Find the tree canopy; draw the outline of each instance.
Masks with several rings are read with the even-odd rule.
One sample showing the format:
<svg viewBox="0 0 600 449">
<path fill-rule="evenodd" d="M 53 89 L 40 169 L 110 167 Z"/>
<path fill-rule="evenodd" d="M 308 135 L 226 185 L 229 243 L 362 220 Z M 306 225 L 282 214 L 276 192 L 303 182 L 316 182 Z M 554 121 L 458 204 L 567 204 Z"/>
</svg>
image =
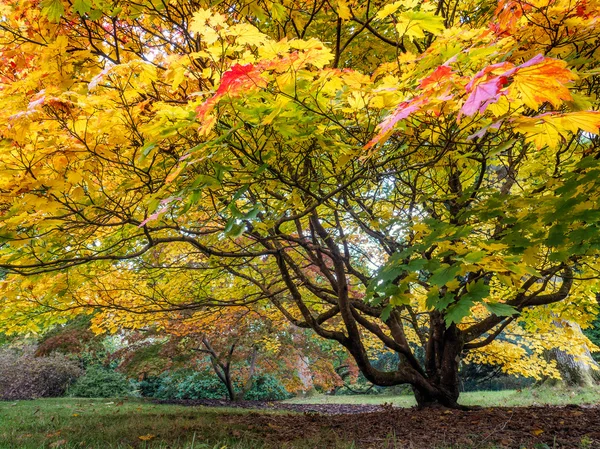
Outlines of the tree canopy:
<svg viewBox="0 0 600 449">
<path fill-rule="evenodd" d="M 396 2 L 305 0 L 227 2 L 140 0 L 12 0 L 0 6 L 0 88 L 2 103 L 0 136 L 0 267 L 8 272 L 2 284 L 0 321 L 7 332 L 32 332 L 82 313 L 100 311 L 98 324 L 140 326 L 173 319 L 173 314 L 205 314 L 231 306 L 269 312 L 345 346 L 367 379 L 378 385 L 412 384 L 419 404 L 457 405 L 459 359 L 503 365 L 508 372 L 538 377 L 559 375 L 543 357 L 544 350 L 557 346 L 585 359 L 587 339 L 573 327 L 553 325 L 556 320 L 575 321 L 585 328 L 595 317 L 600 244 L 600 112 L 600 33 L 598 0 L 453 0 Z M 383 347 L 401 356 L 397 370 L 379 370 L 372 364 L 371 349 Z"/>
</svg>

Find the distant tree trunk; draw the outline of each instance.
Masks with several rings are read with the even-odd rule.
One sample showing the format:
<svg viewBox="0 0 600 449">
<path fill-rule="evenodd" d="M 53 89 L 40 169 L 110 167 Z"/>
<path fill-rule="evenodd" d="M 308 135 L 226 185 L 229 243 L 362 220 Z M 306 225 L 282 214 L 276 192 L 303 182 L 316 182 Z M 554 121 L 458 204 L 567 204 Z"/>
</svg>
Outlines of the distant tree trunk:
<svg viewBox="0 0 600 449">
<path fill-rule="evenodd" d="M 240 392 L 236 392 L 231 375 L 231 361 L 237 344 L 232 344 L 226 354 L 218 354 L 204 335 L 201 340 L 204 347 L 196 350 L 208 354 L 210 359 L 211 364 L 215 373 L 219 379 L 224 385 L 227 391 L 229 399 L 233 401 L 243 400 L 246 394 L 249 392 L 253 385 L 255 375 L 258 352 L 257 348 L 253 346 L 249 362 L 249 370 L 248 377 Z"/>
<path fill-rule="evenodd" d="M 296 369 L 298 377 L 302 384 L 302 393 L 305 394 L 310 391 L 314 390 L 314 386 L 312 377 L 311 372 L 309 366 L 309 361 L 308 357 L 301 355 L 297 355 Z"/>
<path fill-rule="evenodd" d="M 224 357 L 216 352 L 206 337 L 202 335 L 202 343 L 205 349 L 199 348 L 198 351 L 208 354 L 212 366 L 215 373 L 219 379 L 224 385 L 227 391 L 229 399 L 232 401 L 238 400 L 232 381 L 230 371 L 231 359 L 235 350 L 235 343 L 231 345 L 228 352 Z"/>
<path fill-rule="evenodd" d="M 563 383 L 569 386 L 590 387 L 600 382 L 600 366 L 592 358 L 591 353 L 587 347 L 584 350 L 589 359 L 587 363 L 581 360 L 576 359 L 573 355 L 561 350 L 557 348 L 548 351 L 546 358 L 550 361 L 555 361 Z M 578 332 L 582 332 L 579 324 L 572 321 L 559 320 L 561 321 L 555 321 L 556 327 L 563 327 L 568 326 L 575 329 Z M 545 383 L 549 383 L 548 379 Z"/>
<path fill-rule="evenodd" d="M 251 390 L 254 383 L 255 372 L 256 368 L 256 361 L 258 353 L 257 347 L 253 346 L 250 358 L 250 361 L 248 377 L 240 393 L 236 398 L 236 400 L 240 400 L 244 399 L 247 393 Z"/>
</svg>

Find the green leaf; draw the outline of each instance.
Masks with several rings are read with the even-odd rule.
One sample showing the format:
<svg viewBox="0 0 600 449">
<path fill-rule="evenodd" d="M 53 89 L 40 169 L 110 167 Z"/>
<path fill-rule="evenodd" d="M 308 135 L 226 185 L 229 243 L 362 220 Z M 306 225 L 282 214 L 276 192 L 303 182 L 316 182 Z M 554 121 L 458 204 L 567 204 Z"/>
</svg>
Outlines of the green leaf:
<svg viewBox="0 0 600 449">
<path fill-rule="evenodd" d="M 490 294 L 490 289 L 489 285 L 486 285 L 484 280 L 481 279 L 474 283 L 469 283 L 467 286 L 467 292 L 462 296 L 458 302 L 449 306 L 446 311 L 445 320 L 448 327 L 452 323 L 459 323 L 462 319 L 470 314 L 470 308 L 476 303 L 481 301 Z"/>
<path fill-rule="evenodd" d="M 91 1 L 89 0 L 74 0 L 73 5 L 73 10 L 82 16 L 91 11 Z"/>
<path fill-rule="evenodd" d="M 454 279 L 456 275 L 460 272 L 460 265 L 451 265 L 444 264 L 441 268 L 437 269 L 429 279 L 430 284 L 442 286 Z"/>
<path fill-rule="evenodd" d="M 456 303 L 448 307 L 446 312 L 445 317 L 446 326 L 450 326 L 453 322 L 457 324 L 461 322 L 463 318 L 469 315 L 471 307 L 475 304 L 469 298 L 463 297 Z"/>
<path fill-rule="evenodd" d="M 246 228 L 244 224 L 236 224 L 238 223 L 234 224 L 233 225 L 227 234 L 229 237 L 236 238 L 240 237 L 244 232 L 245 232 Z"/>
<path fill-rule="evenodd" d="M 247 191 L 249 189 L 249 185 L 243 185 L 234 195 L 232 199 L 232 202 L 236 201 L 242 197 Z"/>
<path fill-rule="evenodd" d="M 481 279 L 474 283 L 469 283 L 467 286 L 467 293 L 463 294 L 463 298 L 466 298 L 474 303 L 481 301 L 485 298 L 489 296 L 490 292 L 490 286 L 485 284 L 484 280 Z"/>
<path fill-rule="evenodd" d="M 469 253 L 464 256 L 463 255 L 463 260 L 468 263 L 475 263 L 480 261 L 487 253 L 484 251 L 475 251 Z"/>
<path fill-rule="evenodd" d="M 88 15 L 91 20 L 97 20 L 102 17 L 103 13 L 104 12 L 100 9 L 94 9 L 90 11 Z"/>
<path fill-rule="evenodd" d="M 42 14 L 48 17 L 49 22 L 59 22 L 61 17 L 64 15 L 64 8 L 63 4 L 61 0 L 44 0 L 41 4 L 42 10 Z"/>
<path fill-rule="evenodd" d="M 153 149 L 156 147 L 156 143 L 154 142 L 147 142 L 142 148 L 142 153 L 144 156 L 148 156 L 152 149 Z"/>
<path fill-rule="evenodd" d="M 551 228 L 550 233 L 549 231 L 547 242 L 548 246 L 552 246 L 555 247 L 559 246 L 565 242 L 566 231 L 566 227 L 562 224 L 557 224 Z"/>
<path fill-rule="evenodd" d="M 454 300 L 456 296 L 452 293 L 448 292 L 442 297 L 439 296 L 439 291 L 436 289 L 431 289 L 427 296 L 426 303 L 426 308 L 433 308 L 440 311 L 445 310 Z"/>
<path fill-rule="evenodd" d="M 382 310 L 381 315 L 381 320 L 384 321 L 384 322 L 388 320 L 391 314 L 393 307 L 391 304 L 389 304 Z"/>
<path fill-rule="evenodd" d="M 253 220 L 257 217 L 260 212 L 260 208 L 257 206 L 255 206 L 252 208 L 242 216 L 242 219 L 247 220 Z"/>
<path fill-rule="evenodd" d="M 201 197 L 202 193 L 200 190 L 194 190 L 186 202 L 184 207 L 182 211 L 182 214 L 184 214 L 189 211 L 189 210 L 193 204 L 194 205 Z"/>
<path fill-rule="evenodd" d="M 155 142 L 146 142 L 141 149 L 141 153 L 139 157 L 138 158 L 139 162 L 143 162 L 147 157 L 150 153 L 157 145 Z"/>
<path fill-rule="evenodd" d="M 495 302 L 493 303 L 484 303 L 484 305 L 490 313 L 494 314 L 498 316 L 511 316 L 516 314 L 519 312 L 514 308 L 507 304 Z"/>
<path fill-rule="evenodd" d="M 414 259 L 409 262 L 407 266 L 407 268 L 411 271 L 419 271 L 423 269 L 428 264 L 428 260 L 423 258 L 419 259 Z"/>
</svg>

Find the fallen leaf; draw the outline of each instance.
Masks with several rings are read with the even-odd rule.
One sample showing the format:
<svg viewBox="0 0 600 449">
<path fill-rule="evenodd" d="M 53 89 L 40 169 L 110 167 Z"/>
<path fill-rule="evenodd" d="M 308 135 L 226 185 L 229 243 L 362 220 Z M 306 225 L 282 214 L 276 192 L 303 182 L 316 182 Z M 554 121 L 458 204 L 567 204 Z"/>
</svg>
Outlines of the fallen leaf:
<svg viewBox="0 0 600 449">
<path fill-rule="evenodd" d="M 535 436 L 538 436 L 542 434 L 544 431 L 541 429 L 535 429 L 530 432 Z"/>
<path fill-rule="evenodd" d="M 143 435 L 138 437 L 140 440 L 145 441 L 149 441 L 156 437 L 156 435 L 152 434 L 146 434 L 148 435 Z"/>
<path fill-rule="evenodd" d="M 67 440 L 63 439 L 50 444 L 49 447 L 52 448 L 57 448 L 66 444 L 67 442 Z"/>
</svg>

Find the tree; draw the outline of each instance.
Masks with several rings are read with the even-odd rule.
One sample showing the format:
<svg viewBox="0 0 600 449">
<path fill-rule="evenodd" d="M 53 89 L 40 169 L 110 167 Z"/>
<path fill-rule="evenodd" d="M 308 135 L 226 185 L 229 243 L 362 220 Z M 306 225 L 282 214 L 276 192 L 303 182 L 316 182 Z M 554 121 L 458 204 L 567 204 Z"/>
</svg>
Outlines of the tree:
<svg viewBox="0 0 600 449">
<path fill-rule="evenodd" d="M 411 384 L 420 405 L 458 406 L 458 366 L 461 358 L 503 365 L 508 372 L 559 376 L 554 364 L 544 362 L 543 351 L 561 344 L 582 359 L 587 338 L 551 324 L 558 319 L 574 321 L 586 328 L 597 308 L 599 198 L 598 27 L 598 0 L 437 2 L 303 1 L 211 5 L 194 1 L 111 2 L 46 0 L 42 3 L 17 1 L 4 3 L 1 41 L 3 109 L 0 178 L 3 206 L 1 267 L 10 273 L 4 282 L 1 319 L 9 331 L 30 331 L 95 307 L 160 312 L 229 304 L 276 308 L 289 322 L 345 346 L 366 378 L 377 385 Z M 193 293 L 174 302 L 167 296 L 138 300 L 136 279 L 148 269 L 159 284 L 189 280 Z M 398 368 L 380 371 L 372 363 L 372 342 L 400 355 Z"/>
<path fill-rule="evenodd" d="M 94 310 L 90 328 L 97 333 L 124 331 L 120 334 L 128 341 L 121 349 L 113 353 L 110 358 L 121 361 L 118 368 L 133 376 L 156 375 L 168 370 L 187 369 L 213 372 L 226 389 L 230 400 L 242 400 L 253 387 L 256 379 L 269 374 L 281 381 L 290 393 L 306 388 L 302 380 L 303 371 L 309 376 L 313 385 L 327 389 L 339 381 L 331 363 L 322 362 L 330 354 L 316 342 L 314 336 L 297 330 L 270 305 L 253 303 L 240 304 L 230 301 L 207 300 L 205 292 L 218 288 L 205 276 L 190 276 L 189 270 L 177 270 L 172 267 L 168 277 L 161 270 L 138 270 L 133 274 L 128 271 L 98 276 L 73 290 L 67 290 L 65 294 L 77 298 L 81 298 L 81 290 L 85 290 L 88 311 Z M 223 295 L 228 291 L 222 286 L 218 291 Z M 54 339 L 50 338 L 44 346 L 52 345 Z M 237 284 L 232 284 L 232 289 L 240 288 Z"/>
</svg>

